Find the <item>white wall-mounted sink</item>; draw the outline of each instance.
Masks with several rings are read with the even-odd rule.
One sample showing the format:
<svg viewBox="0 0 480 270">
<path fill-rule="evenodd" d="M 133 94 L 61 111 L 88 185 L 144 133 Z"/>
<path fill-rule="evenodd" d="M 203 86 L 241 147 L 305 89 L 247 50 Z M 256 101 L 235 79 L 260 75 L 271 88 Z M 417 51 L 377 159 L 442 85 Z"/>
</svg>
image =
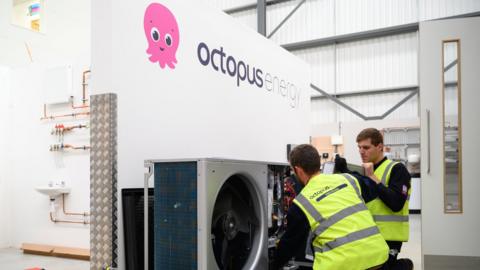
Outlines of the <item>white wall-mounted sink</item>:
<svg viewBox="0 0 480 270">
<path fill-rule="evenodd" d="M 58 196 L 63 194 L 67 194 L 70 192 L 70 188 L 69 188 L 62 186 L 41 186 L 43 187 L 38 187 L 35 189 L 39 192 L 48 196 L 52 199 L 53 199 Z"/>
</svg>

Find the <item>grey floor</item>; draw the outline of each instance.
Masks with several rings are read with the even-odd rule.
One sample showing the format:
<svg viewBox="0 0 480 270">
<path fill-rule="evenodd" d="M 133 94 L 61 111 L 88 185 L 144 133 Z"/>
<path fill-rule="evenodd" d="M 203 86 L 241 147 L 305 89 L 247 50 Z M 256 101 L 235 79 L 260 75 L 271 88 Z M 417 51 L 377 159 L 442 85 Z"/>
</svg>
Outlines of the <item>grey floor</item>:
<svg viewBox="0 0 480 270">
<path fill-rule="evenodd" d="M 411 214 L 409 219 L 410 225 L 410 240 L 402 245 L 402 249 L 398 257 L 401 258 L 410 258 L 414 263 L 414 269 L 418 269 L 418 270 L 422 269 L 421 243 L 421 215 L 417 214 Z"/>
<path fill-rule="evenodd" d="M 44 256 L 26 255 L 17 249 L 0 249 L 0 270 L 23 270 L 28 268 L 39 267 L 44 268 L 47 270 L 89 270 L 89 262 L 85 261 Z M 410 215 L 410 240 L 402 246 L 402 250 L 399 256 L 401 258 L 410 258 L 414 263 L 416 269 L 422 269 L 421 256 L 421 215 Z"/>
</svg>

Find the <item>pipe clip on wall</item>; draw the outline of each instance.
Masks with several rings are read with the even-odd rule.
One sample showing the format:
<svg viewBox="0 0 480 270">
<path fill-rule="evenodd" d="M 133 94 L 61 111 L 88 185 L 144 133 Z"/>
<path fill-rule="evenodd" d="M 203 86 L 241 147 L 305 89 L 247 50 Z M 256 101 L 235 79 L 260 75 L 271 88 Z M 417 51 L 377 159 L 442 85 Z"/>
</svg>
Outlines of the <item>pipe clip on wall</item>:
<svg viewBox="0 0 480 270">
<path fill-rule="evenodd" d="M 65 149 L 78 150 L 83 150 L 85 151 L 90 149 L 91 147 L 86 145 L 80 146 L 74 146 L 69 144 L 65 144 L 61 143 L 62 144 L 56 144 L 50 145 L 50 151 L 64 151 Z"/>
</svg>

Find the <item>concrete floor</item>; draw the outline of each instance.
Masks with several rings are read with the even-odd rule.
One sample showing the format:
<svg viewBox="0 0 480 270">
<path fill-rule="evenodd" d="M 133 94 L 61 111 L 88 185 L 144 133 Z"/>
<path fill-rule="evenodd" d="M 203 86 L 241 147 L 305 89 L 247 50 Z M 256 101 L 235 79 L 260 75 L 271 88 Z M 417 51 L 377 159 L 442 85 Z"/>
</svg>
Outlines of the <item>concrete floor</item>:
<svg viewBox="0 0 480 270">
<path fill-rule="evenodd" d="M 402 249 L 398 257 L 399 258 L 410 258 L 414 263 L 414 269 L 422 269 L 421 243 L 421 215 L 417 214 L 412 214 L 409 216 L 410 228 L 410 238 L 408 242 L 402 245 Z"/>
<path fill-rule="evenodd" d="M 85 261 L 44 256 L 29 255 L 23 254 L 21 250 L 13 249 L 0 249 L 0 270 L 21 270 L 36 267 L 42 267 L 48 270 L 89 270 L 89 262 Z M 410 215 L 410 240 L 403 245 L 399 258 L 410 258 L 414 263 L 415 269 L 422 269 L 421 254 L 421 215 Z"/>
</svg>

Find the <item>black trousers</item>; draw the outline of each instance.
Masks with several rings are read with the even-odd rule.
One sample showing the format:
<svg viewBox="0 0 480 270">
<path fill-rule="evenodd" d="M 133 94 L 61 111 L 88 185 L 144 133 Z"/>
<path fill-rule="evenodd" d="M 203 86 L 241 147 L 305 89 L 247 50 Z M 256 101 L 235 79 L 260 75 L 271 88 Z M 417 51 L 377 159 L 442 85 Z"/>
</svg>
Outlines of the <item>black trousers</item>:
<svg viewBox="0 0 480 270">
<path fill-rule="evenodd" d="M 402 242 L 396 241 L 386 241 L 388 246 L 390 250 L 389 257 L 387 261 L 381 269 L 384 270 L 394 270 L 401 269 L 396 265 L 398 253 L 400 253 L 402 245 Z"/>
</svg>

